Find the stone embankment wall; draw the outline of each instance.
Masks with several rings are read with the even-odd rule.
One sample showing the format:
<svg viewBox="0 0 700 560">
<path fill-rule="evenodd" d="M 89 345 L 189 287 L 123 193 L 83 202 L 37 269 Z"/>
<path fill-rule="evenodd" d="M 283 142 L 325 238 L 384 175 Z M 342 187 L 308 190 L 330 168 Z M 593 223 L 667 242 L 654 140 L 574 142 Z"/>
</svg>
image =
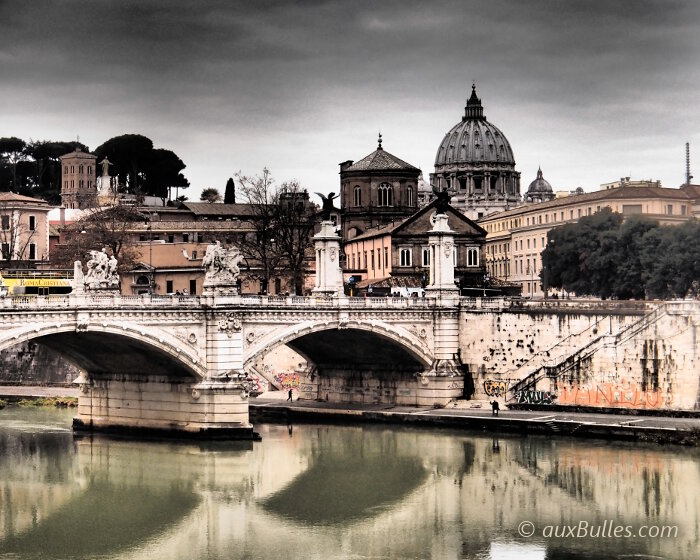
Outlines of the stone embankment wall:
<svg viewBox="0 0 700 560">
<path fill-rule="evenodd" d="M 56 353 L 39 343 L 33 342 L 27 342 L 0 352 L 0 384 L 20 384 L 37 385 L 70 383 L 79 376 L 80 370 L 75 366 Z"/>
<path fill-rule="evenodd" d="M 566 314 L 521 312 L 484 313 L 480 321 L 467 314 L 463 323 L 462 358 L 468 365 L 475 381 L 477 398 L 492 399 L 524 405 L 558 405 L 648 410 L 700 410 L 700 302 L 683 301 L 662 303 L 640 314 L 640 310 L 623 312 L 611 306 L 607 314 L 598 309 L 569 310 Z M 486 338 L 490 329 L 493 333 L 490 342 Z"/>
</svg>

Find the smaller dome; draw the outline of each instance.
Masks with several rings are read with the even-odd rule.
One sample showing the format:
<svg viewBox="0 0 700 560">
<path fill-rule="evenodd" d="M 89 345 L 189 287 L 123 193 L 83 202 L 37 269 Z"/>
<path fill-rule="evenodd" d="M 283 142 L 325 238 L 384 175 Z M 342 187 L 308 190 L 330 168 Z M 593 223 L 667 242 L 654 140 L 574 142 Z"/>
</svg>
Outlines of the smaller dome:
<svg viewBox="0 0 700 560">
<path fill-rule="evenodd" d="M 543 176 L 541 168 L 538 168 L 537 178 L 529 185 L 526 195 L 537 194 L 544 194 L 542 193 L 550 194 L 554 192 L 549 182 L 543 178 Z"/>
</svg>

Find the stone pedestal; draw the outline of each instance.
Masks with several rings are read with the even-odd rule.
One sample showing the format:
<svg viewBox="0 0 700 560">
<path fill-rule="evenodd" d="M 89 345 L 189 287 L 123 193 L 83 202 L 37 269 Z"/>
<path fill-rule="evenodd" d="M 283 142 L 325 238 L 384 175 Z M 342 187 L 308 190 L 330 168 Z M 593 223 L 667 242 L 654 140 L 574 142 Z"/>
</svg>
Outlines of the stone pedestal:
<svg viewBox="0 0 700 560">
<path fill-rule="evenodd" d="M 426 297 L 458 296 L 459 291 L 455 283 L 453 254 L 454 248 L 454 232 L 449 228 L 447 215 L 442 214 L 436 214 L 433 228 L 429 236 L 430 258 L 430 275 L 429 282 L 426 288 Z"/>
<path fill-rule="evenodd" d="M 315 243 L 316 263 L 316 277 L 315 286 L 312 292 L 319 295 L 342 295 L 343 291 L 343 286 L 342 271 L 340 265 L 340 238 L 336 232 L 334 224 L 330 221 L 322 221 L 321 231 L 314 236 Z"/>
<path fill-rule="evenodd" d="M 73 429 L 117 433 L 134 433 L 173 437 L 193 437 L 235 439 L 256 439 L 248 414 L 248 388 L 239 378 L 206 379 L 198 382 L 192 379 L 152 376 L 147 378 L 125 375 L 102 375 L 96 378 L 88 376 L 81 377 L 75 381 L 80 387 L 78 403 L 78 415 L 73 422 Z"/>
</svg>

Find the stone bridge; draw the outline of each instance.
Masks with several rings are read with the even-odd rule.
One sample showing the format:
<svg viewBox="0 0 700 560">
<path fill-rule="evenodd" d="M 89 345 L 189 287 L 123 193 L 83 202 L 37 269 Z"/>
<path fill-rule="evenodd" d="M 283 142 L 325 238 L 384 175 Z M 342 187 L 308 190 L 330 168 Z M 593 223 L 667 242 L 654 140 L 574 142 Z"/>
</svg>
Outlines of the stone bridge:
<svg viewBox="0 0 700 560">
<path fill-rule="evenodd" d="M 93 428 L 112 427 L 193 432 L 249 430 L 247 400 L 250 387 L 248 375 L 259 358 L 279 345 L 288 345 L 304 358 L 310 366 L 302 372 L 304 397 L 332 400 L 354 399 L 341 388 L 369 383 L 374 390 L 361 395 L 359 401 L 390 401 L 402 404 L 434 404 L 461 395 L 463 384 L 458 355 L 458 328 L 459 308 L 454 299 L 366 299 L 335 297 L 196 296 L 177 297 L 96 295 L 88 293 L 65 296 L 0 298 L 0 350 L 31 340 L 40 342 L 76 364 L 84 373 L 77 381 L 81 386 L 77 424 Z"/>
<path fill-rule="evenodd" d="M 443 405 L 460 396 L 537 404 L 560 404 L 646 408 L 697 409 L 700 405 L 700 302 L 531 302 L 514 299 L 461 298 L 451 293 L 429 298 L 276 297 L 225 295 L 177 297 L 100 295 L 88 293 L 63 296 L 0 299 L 0 350 L 33 339 L 53 349 L 81 368 L 77 428 L 143 430 L 253 437 L 248 415 L 249 377 L 260 357 L 283 344 L 302 355 L 309 367 L 299 372 L 301 398 L 333 401 L 409 405 Z"/>
</svg>

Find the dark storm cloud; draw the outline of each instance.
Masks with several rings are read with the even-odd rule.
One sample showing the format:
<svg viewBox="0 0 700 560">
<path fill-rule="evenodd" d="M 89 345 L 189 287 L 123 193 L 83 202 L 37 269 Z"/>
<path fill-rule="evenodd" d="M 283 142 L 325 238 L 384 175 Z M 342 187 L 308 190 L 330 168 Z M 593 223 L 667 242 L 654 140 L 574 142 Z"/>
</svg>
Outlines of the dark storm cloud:
<svg viewBox="0 0 700 560">
<path fill-rule="evenodd" d="M 667 140 L 672 130 L 688 135 L 690 118 L 699 114 L 692 93 L 700 76 L 697 67 L 700 3 L 689 0 L 547 0 L 329 1 L 278 2 L 268 1 L 27 1 L 0 0 L 0 93 L 13 109 L 0 109 L 0 128 L 4 116 L 55 111 L 78 106 L 100 108 L 92 115 L 115 133 L 134 132 L 118 128 L 138 123 L 146 135 L 155 129 L 165 136 L 244 134 L 234 148 L 239 151 L 299 134 L 318 135 L 319 149 L 328 148 L 329 135 L 352 142 L 359 130 L 389 127 L 396 137 L 426 138 L 401 145 L 427 173 L 440 135 L 459 117 L 472 80 L 476 80 L 489 118 L 496 117 L 518 152 L 526 155 L 538 129 L 550 135 L 554 144 L 574 135 L 597 143 L 601 135 L 652 134 L 649 117 L 654 116 L 653 134 Z M 333 162 L 366 154 L 345 152 L 326 155 Z M 191 166 L 200 152 L 182 155 Z M 0 131 L 0 135 L 22 135 L 22 130 Z"/>
</svg>

